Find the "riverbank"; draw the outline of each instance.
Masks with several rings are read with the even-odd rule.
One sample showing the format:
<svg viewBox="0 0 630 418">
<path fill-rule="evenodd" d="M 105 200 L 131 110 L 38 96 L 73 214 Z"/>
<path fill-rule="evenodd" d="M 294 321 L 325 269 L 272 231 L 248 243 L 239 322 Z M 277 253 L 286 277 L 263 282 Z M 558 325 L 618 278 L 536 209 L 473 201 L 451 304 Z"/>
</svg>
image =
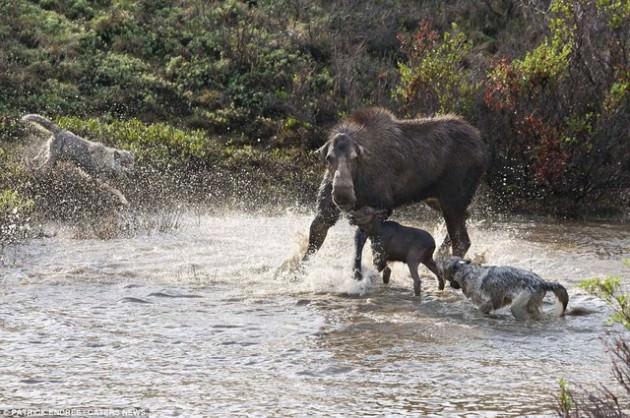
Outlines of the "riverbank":
<svg viewBox="0 0 630 418">
<path fill-rule="evenodd" d="M 74 184 L 79 181 L 69 173 L 44 181 L 24 167 L 21 146 L 39 144 L 19 119 L 24 113 L 40 113 L 82 136 L 135 152 L 141 167 L 132 180 L 120 185 L 137 205 L 153 206 L 169 200 L 232 201 L 241 205 L 313 203 L 322 167 L 310 153 L 324 143 L 329 127 L 354 111 L 367 106 L 383 106 L 401 118 L 456 112 L 479 129 L 492 157 L 485 181 L 491 208 L 498 212 L 550 214 L 560 217 L 616 217 L 630 205 L 629 77 L 626 64 L 630 61 L 630 11 L 621 1 L 577 2 L 564 1 L 421 2 L 405 0 L 349 2 L 289 1 L 164 2 L 15 1 L 9 3 L 0 17 L 0 164 L 0 211 L 36 211 L 52 217 L 58 208 L 75 217 L 95 202 L 108 200 Z M 60 201 L 40 197 L 51 184 Z"/>
<path fill-rule="evenodd" d="M 198 207 L 241 210 L 254 212 L 273 211 L 284 208 L 315 208 L 317 190 L 325 168 L 314 153 L 296 149 L 269 149 L 235 145 L 207 138 L 198 132 L 189 136 L 184 132 L 164 127 L 161 135 L 154 125 L 132 124 L 137 128 L 134 132 L 124 122 L 114 128 L 89 122 L 84 125 L 67 123 L 61 118 L 60 123 L 83 136 L 115 146 L 136 151 L 137 162 L 134 174 L 111 180 L 130 202 L 130 208 L 121 208 L 116 199 L 76 173 L 71 165 L 61 164 L 51 172 L 36 171 L 31 160 L 46 139 L 41 137 L 24 135 L 22 141 L 0 142 L 0 225 L 5 243 L 40 234 L 37 226 L 50 221 L 77 225 L 91 224 L 105 218 L 127 229 L 129 224 L 120 220 L 120 213 L 155 213 L 165 209 Z M 570 220 L 628 222 L 630 218 L 629 192 L 620 191 L 617 200 L 603 199 L 577 202 L 570 200 L 535 197 L 528 199 L 503 196 L 483 183 L 470 209 L 479 218 L 494 218 L 513 215 Z M 95 237 L 116 237 L 117 225 L 110 225 Z M 433 217 L 430 211 L 420 208 L 424 216 Z M 400 209 L 403 213 L 419 210 L 412 208 Z M 170 141 L 163 140 L 166 134 L 170 135 Z"/>
</svg>

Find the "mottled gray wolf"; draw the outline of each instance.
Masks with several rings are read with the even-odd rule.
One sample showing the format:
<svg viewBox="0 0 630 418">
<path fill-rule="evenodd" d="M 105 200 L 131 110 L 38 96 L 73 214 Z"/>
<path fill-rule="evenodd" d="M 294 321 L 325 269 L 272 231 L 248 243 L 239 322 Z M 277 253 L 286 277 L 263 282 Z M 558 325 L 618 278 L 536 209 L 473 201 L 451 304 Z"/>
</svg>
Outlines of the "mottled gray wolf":
<svg viewBox="0 0 630 418">
<path fill-rule="evenodd" d="M 414 294 L 419 297 L 421 290 L 421 280 L 418 274 L 418 267 L 420 263 L 424 264 L 427 268 L 437 276 L 440 290 L 444 289 L 444 282 L 433 259 L 433 254 L 436 246 L 433 237 L 426 231 L 420 229 L 404 226 L 392 221 L 384 221 L 388 214 L 386 210 L 380 211 L 371 207 L 364 207 L 350 213 L 351 222 L 363 230 L 370 239 L 374 264 L 378 271 L 383 273 L 383 282 L 388 284 L 392 270 L 386 264 L 391 261 L 397 261 L 406 263 L 414 282 Z"/>
<path fill-rule="evenodd" d="M 41 160 L 38 169 L 52 169 L 58 161 L 68 161 L 74 163 L 82 177 L 95 181 L 100 188 L 116 196 L 120 203 L 125 206 L 129 204 L 121 192 L 96 177 L 104 175 L 108 176 L 117 175 L 133 170 L 134 164 L 134 157 L 131 152 L 109 147 L 99 143 L 87 140 L 67 130 L 61 128 L 45 117 L 35 114 L 28 114 L 22 117 L 22 121 L 33 123 L 39 128 L 52 134 L 39 154 L 35 157 L 37 161 Z"/>
<path fill-rule="evenodd" d="M 446 257 L 437 260 L 438 267 L 444 279 L 450 282 L 451 286 L 456 289 L 462 289 L 463 293 L 486 314 L 498 309 L 509 305 L 512 313 L 517 319 L 538 318 L 541 313 L 540 308 L 544 297 L 547 291 L 552 291 L 562 304 L 562 316 L 565 313 L 569 298 L 566 289 L 558 283 L 546 281 L 533 272 L 518 268 L 503 266 L 482 266 L 458 257 Z"/>
</svg>

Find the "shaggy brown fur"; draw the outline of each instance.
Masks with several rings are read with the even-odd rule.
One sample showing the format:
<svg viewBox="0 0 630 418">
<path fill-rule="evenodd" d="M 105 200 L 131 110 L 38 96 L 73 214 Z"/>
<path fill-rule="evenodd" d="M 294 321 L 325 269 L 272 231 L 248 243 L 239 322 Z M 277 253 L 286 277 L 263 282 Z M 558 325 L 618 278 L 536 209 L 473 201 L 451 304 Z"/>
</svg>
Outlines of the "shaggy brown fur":
<svg viewBox="0 0 630 418">
<path fill-rule="evenodd" d="M 305 258 L 317 251 L 323 243 L 328 230 L 337 220 L 341 210 L 348 211 L 366 206 L 390 210 L 403 205 L 433 199 L 433 206 L 441 209 L 447 225 L 448 235 L 446 242 L 452 241 L 453 254 L 463 256 L 471 245 L 465 226 L 466 212 L 487 165 L 487 148 L 480 138 L 478 130 L 457 115 L 448 115 L 407 120 L 399 120 L 387 110 L 380 108 L 371 108 L 356 112 L 333 128 L 328 140 L 319 151 L 329 164 L 318 195 L 318 213 L 311 225 L 308 250 Z M 357 230 L 355 266 L 360 272 L 360 253 L 366 239 L 365 234 Z"/>
</svg>

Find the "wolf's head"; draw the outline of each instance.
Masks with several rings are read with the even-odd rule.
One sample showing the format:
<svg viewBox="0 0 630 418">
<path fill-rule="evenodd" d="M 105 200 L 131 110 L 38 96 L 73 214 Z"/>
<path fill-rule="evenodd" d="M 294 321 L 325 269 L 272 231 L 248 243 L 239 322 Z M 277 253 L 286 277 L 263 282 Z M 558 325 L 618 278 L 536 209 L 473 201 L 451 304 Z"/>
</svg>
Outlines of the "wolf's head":
<svg viewBox="0 0 630 418">
<path fill-rule="evenodd" d="M 470 264 L 470 260 L 465 260 L 459 257 L 446 257 L 438 259 L 436 263 L 441 274 L 443 278 L 449 282 L 451 287 L 456 289 L 460 289 L 463 285 L 462 280 L 464 278 L 456 273 L 469 264 Z"/>
<path fill-rule="evenodd" d="M 115 149 L 113 155 L 113 161 L 114 167 L 113 167 L 115 171 L 125 172 L 129 172 L 133 171 L 134 167 L 134 155 L 130 152 L 125 150 L 121 150 Z"/>
</svg>

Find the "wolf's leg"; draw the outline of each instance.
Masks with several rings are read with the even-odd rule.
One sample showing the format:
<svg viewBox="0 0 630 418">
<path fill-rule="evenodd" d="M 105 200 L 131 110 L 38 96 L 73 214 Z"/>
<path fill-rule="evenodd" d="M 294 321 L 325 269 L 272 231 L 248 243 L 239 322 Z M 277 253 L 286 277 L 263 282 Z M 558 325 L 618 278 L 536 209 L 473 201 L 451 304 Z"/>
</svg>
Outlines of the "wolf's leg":
<svg viewBox="0 0 630 418">
<path fill-rule="evenodd" d="M 45 154 L 47 150 L 47 146 L 45 145 L 43 146 L 42 146 L 40 150 L 34 158 L 33 156 L 33 162 L 37 162 L 43 159 L 45 161 L 46 159 Z"/>
<path fill-rule="evenodd" d="M 479 310 L 484 314 L 487 315 L 492 311 L 494 307 L 492 301 L 487 301 L 479 306 Z"/>
<path fill-rule="evenodd" d="M 122 206 L 129 206 L 129 204 L 127 200 L 123 194 L 117 189 L 104 182 L 100 181 L 99 179 L 95 179 L 95 181 L 99 186 L 101 189 L 106 191 L 114 195 Z"/>
<path fill-rule="evenodd" d="M 125 206 L 129 206 L 128 202 L 122 193 L 117 189 L 102 181 L 95 177 L 90 176 L 90 175 L 80 168 L 76 167 L 77 172 L 85 179 L 89 181 L 93 182 L 102 190 L 114 195 L 118 200 L 121 205 Z"/>
<path fill-rule="evenodd" d="M 527 306 L 532 295 L 528 290 L 522 290 L 517 297 L 513 300 L 510 308 L 512 313 L 516 319 L 520 320 L 524 320 L 528 318 L 528 313 Z"/>
<path fill-rule="evenodd" d="M 43 147 L 34 160 L 43 159 L 40 165 L 36 167 L 36 170 L 48 170 L 52 169 L 55 164 L 57 157 L 53 151 L 53 141 L 51 138 Z"/>
<path fill-rule="evenodd" d="M 541 307 L 546 291 L 538 291 L 532 295 L 527 304 L 527 311 L 532 317 L 536 319 L 541 316 Z"/>
</svg>

